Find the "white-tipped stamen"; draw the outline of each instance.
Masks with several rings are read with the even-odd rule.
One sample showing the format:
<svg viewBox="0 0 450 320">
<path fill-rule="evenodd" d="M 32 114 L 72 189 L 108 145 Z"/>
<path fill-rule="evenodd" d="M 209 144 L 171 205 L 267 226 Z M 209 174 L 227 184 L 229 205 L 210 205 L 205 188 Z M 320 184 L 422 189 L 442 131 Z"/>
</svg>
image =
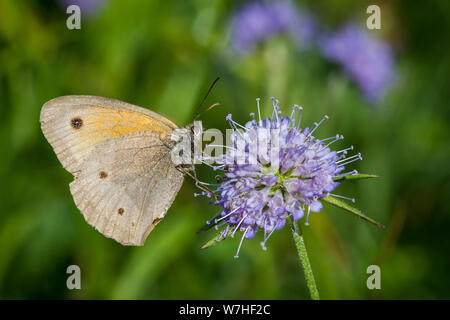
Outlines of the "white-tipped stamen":
<svg viewBox="0 0 450 320">
<path fill-rule="evenodd" d="M 240 127 L 246 131 L 247 131 L 247 128 L 241 125 L 233 120 L 232 121 L 232 116 L 230 113 L 226 118 L 226 119 L 229 123 L 231 128 L 239 134 L 241 138 L 245 139 L 243 135 L 240 131 L 238 127 Z"/>
<path fill-rule="evenodd" d="M 309 223 L 309 219 L 310 211 L 310 207 L 308 206 L 307 218 L 306 219 L 305 225 L 307 225 L 308 227 Z"/>
<path fill-rule="evenodd" d="M 228 217 L 239 209 L 240 208 L 238 208 L 234 210 L 224 216 L 220 217 L 222 218 L 215 219 L 215 221 L 216 223 Z"/>
<path fill-rule="evenodd" d="M 336 164 L 343 166 L 344 166 L 355 161 L 362 160 L 362 157 L 360 153 L 359 154 L 337 161 Z"/>
<path fill-rule="evenodd" d="M 243 242 L 243 240 L 246 234 L 250 227 L 249 225 L 245 230 L 245 231 L 241 239 L 236 255 L 235 254 L 234 258 L 238 258 L 240 256 L 238 256 L 241 246 Z"/>
<path fill-rule="evenodd" d="M 357 170 L 355 170 L 345 173 L 334 176 L 334 178 L 339 178 L 351 175 L 355 175 L 359 173 L 358 172 Z"/>
<path fill-rule="evenodd" d="M 261 117 L 260 106 L 260 98 L 256 98 L 258 111 L 259 121 L 261 121 Z"/>
<path fill-rule="evenodd" d="M 351 201 L 351 202 L 355 203 L 355 199 L 353 198 L 351 198 L 335 194 L 329 193 L 329 195 L 340 198 Z"/>
<path fill-rule="evenodd" d="M 216 240 L 218 242 L 224 238 L 228 232 L 229 226 L 228 224 L 225 229 L 221 232 L 219 236 Z"/>
<path fill-rule="evenodd" d="M 263 250 L 266 250 L 266 243 L 269 239 L 272 234 L 276 228 L 276 226 L 278 223 L 279 218 L 278 217 L 271 231 L 267 237 L 268 238 L 265 238 L 262 244 L 261 243 Z"/>
<path fill-rule="evenodd" d="M 239 129 L 240 128 L 237 128 L 234 122 L 229 121 L 230 126 L 233 131 L 233 132 L 237 132 L 239 136 L 243 139 L 245 139 L 243 135 Z"/>
<path fill-rule="evenodd" d="M 234 125 L 239 127 L 245 130 L 245 131 L 249 130 L 247 128 L 238 123 L 233 120 L 230 121 L 232 121 Z M 237 127 L 236 128 L 236 130 L 238 130 Z"/>
<path fill-rule="evenodd" d="M 338 135 L 340 134 L 336 135 L 335 140 L 332 141 L 327 144 L 324 148 L 326 148 L 337 141 L 342 140 L 344 139 L 343 135 Z"/>
<path fill-rule="evenodd" d="M 294 105 L 292 109 L 291 116 L 290 115 L 291 120 L 291 124 L 293 128 L 295 125 L 296 114 L 296 110 L 298 107 L 298 105 Z"/>
<path fill-rule="evenodd" d="M 239 228 L 243 221 L 246 219 L 247 215 L 245 215 L 240 221 L 231 235 L 232 239 L 233 238 L 236 232 Z"/>
<path fill-rule="evenodd" d="M 354 158 L 359 158 L 360 156 L 359 152 L 358 154 L 352 156 L 347 158 L 345 156 L 341 156 L 343 157 L 343 159 L 336 162 L 337 164 L 341 162 L 344 162 L 350 160 Z"/>
<path fill-rule="evenodd" d="M 209 162 L 201 161 L 201 163 L 206 165 L 213 169 L 214 170 L 216 170 L 216 166 L 214 166 L 208 163 Z"/>
<path fill-rule="evenodd" d="M 299 118 L 298 122 L 297 129 L 300 129 L 302 117 L 302 111 L 303 109 L 300 105 L 299 110 Z"/>
<path fill-rule="evenodd" d="M 206 224 L 208 224 L 208 225 L 212 223 L 214 219 L 214 222 L 216 222 L 214 218 L 212 218 L 208 220 L 207 219 Z M 220 211 L 216 213 L 216 216 L 222 212 L 224 211 Z"/>
<path fill-rule="evenodd" d="M 348 152 L 346 151 L 353 150 L 353 146 L 348 147 L 350 148 L 343 149 L 339 151 L 335 152 L 338 154 L 343 152 L 346 153 Z"/>
<path fill-rule="evenodd" d="M 277 100 L 273 97 L 271 98 L 273 106 L 272 119 L 274 119 L 274 113 L 277 121 L 279 120 L 278 115 L 278 100 Z"/>
<path fill-rule="evenodd" d="M 277 99 L 274 101 L 276 102 L 275 109 L 277 120 L 277 121 L 279 120 L 279 116 L 282 114 L 281 109 L 281 107 L 279 105 L 279 100 Z"/>
<path fill-rule="evenodd" d="M 309 132 L 308 136 L 312 135 L 313 132 L 322 124 L 324 120 L 325 120 L 330 118 L 326 115 L 322 118 L 323 119 L 318 122 L 320 123 L 316 123 L 313 125 L 315 125 L 313 129 Z"/>
<path fill-rule="evenodd" d="M 362 160 L 361 156 L 360 158 L 355 158 L 347 162 L 339 164 L 345 166 L 353 162 L 360 160 Z"/>
<path fill-rule="evenodd" d="M 339 134 L 333 137 L 330 137 L 335 139 L 333 140 L 327 144 L 322 147 L 318 152 L 322 151 L 329 147 L 329 146 L 337 141 L 342 140 L 344 139 L 343 135 L 339 135 Z M 328 138 L 326 139 L 331 139 L 329 138 Z"/>
<path fill-rule="evenodd" d="M 319 140 L 320 142 L 324 142 L 328 140 L 335 139 L 340 135 L 336 135 L 334 136 L 333 136 Z"/>
</svg>

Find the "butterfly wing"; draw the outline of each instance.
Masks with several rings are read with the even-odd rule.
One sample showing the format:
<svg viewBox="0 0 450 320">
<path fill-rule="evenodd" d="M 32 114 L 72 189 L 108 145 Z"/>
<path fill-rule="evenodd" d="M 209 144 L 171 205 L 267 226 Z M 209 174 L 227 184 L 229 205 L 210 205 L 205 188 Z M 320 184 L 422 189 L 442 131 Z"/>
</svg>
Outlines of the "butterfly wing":
<svg viewBox="0 0 450 320">
<path fill-rule="evenodd" d="M 175 168 L 165 145 L 161 144 L 159 137 L 153 133 L 143 132 L 124 136 L 103 142 L 86 158 L 70 187 L 75 202 L 87 221 L 107 237 L 110 237 L 125 245 L 143 245 L 148 235 L 155 225 L 161 220 L 172 203 L 182 184 L 184 175 Z"/>
<path fill-rule="evenodd" d="M 182 185 L 184 175 L 175 168 L 170 155 L 170 136 L 173 130 L 178 128 L 174 123 L 151 111 L 116 100 L 89 96 L 68 96 L 54 99 L 44 104 L 41 113 L 41 121 L 43 133 L 54 149 L 63 166 L 76 177 L 69 186 L 75 202 L 87 221 L 103 234 L 125 245 L 143 245 L 148 235 L 153 228 L 164 216 Z"/>
<path fill-rule="evenodd" d="M 137 132 L 148 131 L 160 133 L 163 138 L 170 140 L 170 134 L 179 127 L 169 120 L 147 109 L 132 105 L 118 100 L 92 96 L 63 96 L 51 100 L 44 104 L 40 117 L 42 132 L 54 149 L 57 156 L 64 167 L 71 173 L 75 173 L 85 157 L 99 144 L 110 139 Z"/>
</svg>

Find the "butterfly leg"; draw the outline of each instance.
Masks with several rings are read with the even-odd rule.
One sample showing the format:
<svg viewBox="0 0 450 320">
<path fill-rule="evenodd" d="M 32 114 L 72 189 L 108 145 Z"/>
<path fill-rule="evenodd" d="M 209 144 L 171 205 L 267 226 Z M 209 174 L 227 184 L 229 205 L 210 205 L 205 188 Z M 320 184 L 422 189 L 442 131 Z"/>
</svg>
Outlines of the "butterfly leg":
<svg viewBox="0 0 450 320">
<path fill-rule="evenodd" d="M 214 197 L 215 200 L 217 200 L 217 197 L 214 192 L 207 187 L 201 184 L 199 179 L 197 177 L 195 169 L 193 170 L 194 174 L 187 170 L 181 165 L 177 166 L 176 165 L 176 169 L 192 178 L 195 182 L 195 185 L 200 189 L 205 192 Z"/>
</svg>

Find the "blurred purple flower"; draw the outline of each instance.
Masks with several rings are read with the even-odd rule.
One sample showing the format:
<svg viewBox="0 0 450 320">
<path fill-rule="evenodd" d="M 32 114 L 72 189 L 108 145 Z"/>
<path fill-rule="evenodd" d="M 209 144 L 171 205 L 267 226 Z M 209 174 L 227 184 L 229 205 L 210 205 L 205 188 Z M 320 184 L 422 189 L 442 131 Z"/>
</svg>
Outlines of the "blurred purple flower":
<svg viewBox="0 0 450 320">
<path fill-rule="evenodd" d="M 85 13 L 86 14 L 92 14 L 97 12 L 101 9 L 102 5 L 107 0 L 58 0 L 59 3 L 61 7 L 65 9 L 69 6 L 71 5 L 75 5 L 79 6 L 81 10 L 81 14 Z"/>
<path fill-rule="evenodd" d="M 251 51 L 256 44 L 264 42 L 267 38 L 276 34 L 285 33 L 289 34 L 298 45 L 304 47 L 308 46 L 311 42 L 314 36 L 316 29 L 316 25 L 315 21 L 309 13 L 299 10 L 292 2 L 288 1 L 262 2 L 256 1 L 244 4 L 235 14 L 232 19 L 231 26 L 231 30 L 232 44 L 235 50 L 240 53 L 247 53 Z"/>
<path fill-rule="evenodd" d="M 282 117 L 277 100 L 273 100 L 273 117 L 261 120 L 258 98 L 258 121 L 252 113 L 253 120 L 248 122 L 243 126 L 233 121 L 230 114 L 227 119 L 234 130 L 230 138 L 232 145 L 226 147 L 226 153 L 213 159 L 218 165 L 212 168 L 223 170 L 224 174 L 216 191 L 218 199 L 213 203 L 223 208 L 219 218 L 215 220 L 216 228 L 225 225 L 217 241 L 234 234 L 238 231 L 243 232 L 237 255 L 244 238 L 252 238 L 259 229 L 264 233 L 264 239 L 261 244 L 264 250 L 266 243 L 273 231 L 283 228 L 287 218 L 291 217 L 295 222 L 307 213 L 306 224 L 308 224 L 309 212 L 319 212 L 323 207 L 320 199 L 328 195 L 341 183 L 334 180 L 337 176 L 354 175 L 356 171 L 342 173 L 345 165 L 361 159 L 360 153 L 347 158 L 345 154 L 354 147 L 332 152 L 328 146 L 344 138 L 339 135 L 320 140 L 311 135 L 327 117 L 326 115 L 319 123 L 314 123 L 312 128 L 300 129 L 302 108 L 295 104 L 290 117 Z"/>
<path fill-rule="evenodd" d="M 350 78 L 357 83 L 368 101 L 372 102 L 376 102 L 383 98 L 387 90 L 391 85 L 395 77 L 393 55 L 391 48 L 388 44 L 372 37 L 366 30 L 353 24 L 348 24 L 340 30 L 335 33 L 326 35 L 319 40 L 319 48 L 323 55 L 331 61 L 341 65 Z"/>
</svg>

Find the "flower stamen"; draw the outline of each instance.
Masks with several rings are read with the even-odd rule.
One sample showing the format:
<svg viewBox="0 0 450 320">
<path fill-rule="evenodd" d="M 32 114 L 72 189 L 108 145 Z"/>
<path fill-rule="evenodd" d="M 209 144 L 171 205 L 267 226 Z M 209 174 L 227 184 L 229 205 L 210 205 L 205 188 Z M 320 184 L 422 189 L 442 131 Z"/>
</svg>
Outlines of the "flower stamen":
<svg viewBox="0 0 450 320">
<path fill-rule="evenodd" d="M 355 203 L 355 199 L 353 198 L 351 198 L 335 194 L 329 193 L 329 195 L 340 198 L 350 201 L 354 203 Z"/>
<path fill-rule="evenodd" d="M 324 122 L 322 121 L 326 120 L 330 118 L 326 115 L 318 122 L 320 123 L 314 123 L 314 127 L 309 133 L 307 136 L 308 138 L 311 134 L 312 136 L 312 133 Z"/>
<path fill-rule="evenodd" d="M 233 257 L 235 258 L 239 258 L 239 252 L 243 242 L 244 238 L 250 227 L 249 225 L 245 230 L 245 232 L 244 232 L 242 237 L 237 251 L 235 256 Z"/>
</svg>

